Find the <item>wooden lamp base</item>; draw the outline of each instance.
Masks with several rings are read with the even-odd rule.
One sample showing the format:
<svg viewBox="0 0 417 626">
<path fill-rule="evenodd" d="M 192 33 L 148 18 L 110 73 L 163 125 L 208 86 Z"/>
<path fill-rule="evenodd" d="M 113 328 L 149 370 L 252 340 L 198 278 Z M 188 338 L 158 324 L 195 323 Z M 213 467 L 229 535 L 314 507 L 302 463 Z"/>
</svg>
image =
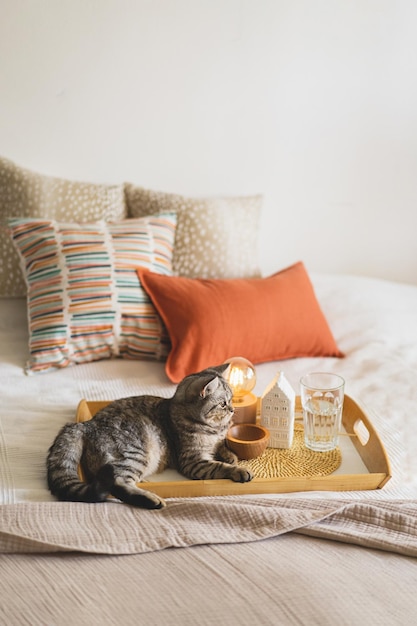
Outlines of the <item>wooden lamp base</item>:
<svg viewBox="0 0 417 626">
<path fill-rule="evenodd" d="M 233 402 L 234 411 L 233 422 L 234 424 L 247 423 L 256 423 L 257 413 L 257 406 L 258 400 L 256 396 L 251 393 L 247 393 L 244 397 L 242 401 L 238 402 Z"/>
</svg>

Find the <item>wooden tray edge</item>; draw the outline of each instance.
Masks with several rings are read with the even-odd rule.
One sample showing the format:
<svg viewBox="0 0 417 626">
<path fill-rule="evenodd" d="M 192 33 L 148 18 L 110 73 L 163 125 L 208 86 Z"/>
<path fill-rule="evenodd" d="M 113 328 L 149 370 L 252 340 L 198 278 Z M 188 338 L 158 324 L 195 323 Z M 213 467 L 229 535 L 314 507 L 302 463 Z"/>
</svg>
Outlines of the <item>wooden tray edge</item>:
<svg viewBox="0 0 417 626">
<path fill-rule="evenodd" d="M 391 478 L 391 467 L 389 459 L 383 444 L 366 413 L 359 403 L 349 396 L 345 396 L 345 400 L 342 421 L 344 427 L 347 433 L 352 435 L 351 440 L 357 451 L 367 468 L 372 473 L 384 473 L 386 477 L 385 483 Z M 367 441 L 362 442 L 360 436 L 360 430 L 363 426 L 370 437 Z"/>
</svg>

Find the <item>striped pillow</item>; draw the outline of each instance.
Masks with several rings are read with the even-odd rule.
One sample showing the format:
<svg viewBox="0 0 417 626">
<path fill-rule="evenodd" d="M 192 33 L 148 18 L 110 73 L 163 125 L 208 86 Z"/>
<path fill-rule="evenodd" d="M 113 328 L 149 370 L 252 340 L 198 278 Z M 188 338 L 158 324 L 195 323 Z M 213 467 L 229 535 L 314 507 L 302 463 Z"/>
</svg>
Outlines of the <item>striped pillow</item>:
<svg viewBox="0 0 417 626">
<path fill-rule="evenodd" d="M 20 256 L 28 290 L 29 343 L 30 355 L 26 371 L 33 373 L 116 356 L 135 359 L 165 359 L 169 350 L 169 341 L 165 328 L 138 279 L 137 268 L 144 267 L 165 275 L 170 275 L 176 223 L 176 215 L 171 213 L 153 217 L 124 220 L 112 223 L 102 221 L 84 224 L 71 224 L 41 219 L 10 219 L 9 224 L 12 238 Z"/>
</svg>

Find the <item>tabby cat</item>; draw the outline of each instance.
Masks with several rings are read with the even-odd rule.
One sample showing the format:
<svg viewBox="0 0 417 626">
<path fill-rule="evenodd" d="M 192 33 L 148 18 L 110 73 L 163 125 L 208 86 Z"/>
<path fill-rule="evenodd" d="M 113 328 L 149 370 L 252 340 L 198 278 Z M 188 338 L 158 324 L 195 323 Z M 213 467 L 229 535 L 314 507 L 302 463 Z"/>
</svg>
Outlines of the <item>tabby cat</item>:
<svg viewBox="0 0 417 626">
<path fill-rule="evenodd" d="M 237 482 L 249 482 L 253 476 L 246 468 L 236 465 L 237 457 L 226 446 L 225 437 L 233 416 L 232 391 L 224 376 L 229 365 L 222 364 L 185 377 L 179 384 L 172 398 L 165 398 L 147 395 L 123 398 L 112 402 L 100 411 L 89 421 L 64 425 L 49 450 L 47 461 L 48 485 L 51 493 L 63 501 L 102 502 L 110 494 L 122 501 L 134 506 L 152 509 L 162 508 L 166 503 L 157 495 L 136 485 L 143 479 L 168 467 L 175 468 L 188 479 L 210 479 L 227 478 Z M 80 481 L 77 470 L 81 462 L 86 482 Z"/>
</svg>

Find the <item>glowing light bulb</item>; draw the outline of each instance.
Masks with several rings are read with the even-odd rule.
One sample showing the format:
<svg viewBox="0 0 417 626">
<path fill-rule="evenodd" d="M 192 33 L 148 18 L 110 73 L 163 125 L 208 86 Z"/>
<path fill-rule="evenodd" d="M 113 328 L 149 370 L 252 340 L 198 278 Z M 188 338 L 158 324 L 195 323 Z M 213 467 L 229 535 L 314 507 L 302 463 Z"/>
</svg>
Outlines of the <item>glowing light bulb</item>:
<svg viewBox="0 0 417 626">
<path fill-rule="evenodd" d="M 256 384 L 256 374 L 254 366 L 250 361 L 243 357 L 233 357 L 225 361 L 225 363 L 230 363 L 230 368 L 226 374 L 226 378 L 232 389 L 233 395 L 232 401 L 235 413 L 234 412 L 233 423 L 255 423 L 257 412 L 257 397 L 252 392 Z"/>
<path fill-rule="evenodd" d="M 250 361 L 243 357 L 233 357 L 225 362 L 232 364 L 226 378 L 233 391 L 233 402 L 239 403 L 243 402 L 244 398 L 252 391 L 256 384 L 256 375 L 254 366 Z"/>
</svg>

